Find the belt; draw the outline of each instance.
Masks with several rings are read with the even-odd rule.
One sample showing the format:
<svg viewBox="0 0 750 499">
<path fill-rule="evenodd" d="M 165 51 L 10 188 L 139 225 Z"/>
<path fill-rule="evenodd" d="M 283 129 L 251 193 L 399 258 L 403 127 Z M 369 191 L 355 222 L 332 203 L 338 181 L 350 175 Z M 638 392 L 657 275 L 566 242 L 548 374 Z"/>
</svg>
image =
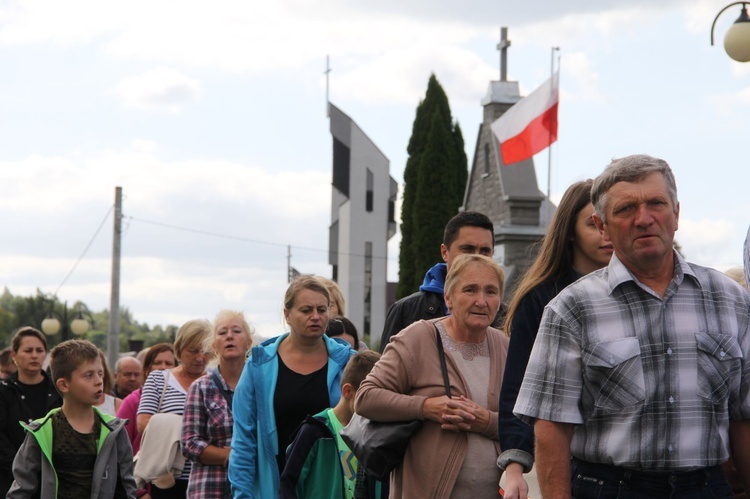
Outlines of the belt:
<svg viewBox="0 0 750 499">
<path fill-rule="evenodd" d="M 716 473 L 723 474 L 723 470 L 719 465 L 687 471 L 653 471 L 635 470 L 608 465 L 583 461 L 573 457 L 572 462 L 573 476 L 585 479 L 589 474 L 593 475 L 591 479 L 603 479 L 616 480 L 622 483 L 651 487 L 670 488 L 705 484 L 710 476 Z"/>
</svg>

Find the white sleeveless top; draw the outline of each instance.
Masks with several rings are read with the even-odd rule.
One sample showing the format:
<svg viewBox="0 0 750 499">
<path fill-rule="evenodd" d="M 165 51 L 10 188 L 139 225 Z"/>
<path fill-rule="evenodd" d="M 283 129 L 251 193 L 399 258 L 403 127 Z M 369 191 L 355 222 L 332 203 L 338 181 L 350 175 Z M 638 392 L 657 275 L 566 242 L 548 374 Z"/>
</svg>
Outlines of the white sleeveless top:
<svg viewBox="0 0 750 499">
<path fill-rule="evenodd" d="M 116 417 L 115 402 L 115 397 L 111 396 L 112 395 L 105 394 L 105 399 L 103 403 L 96 407 L 102 412 Z"/>
</svg>

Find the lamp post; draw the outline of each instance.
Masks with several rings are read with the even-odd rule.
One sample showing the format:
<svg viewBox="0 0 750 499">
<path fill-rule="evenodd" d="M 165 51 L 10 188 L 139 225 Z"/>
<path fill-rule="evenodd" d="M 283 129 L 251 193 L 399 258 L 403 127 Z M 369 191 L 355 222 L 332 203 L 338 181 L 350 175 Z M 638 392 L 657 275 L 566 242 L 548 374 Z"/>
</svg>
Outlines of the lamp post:
<svg viewBox="0 0 750 499">
<path fill-rule="evenodd" d="M 91 328 L 93 320 L 88 312 L 84 312 L 79 309 L 73 311 L 74 319 L 68 323 L 68 311 L 67 302 L 64 302 L 62 319 L 58 314 L 52 310 L 48 313 L 46 317 L 41 323 L 41 328 L 44 333 L 51 336 L 55 335 L 62 330 L 61 341 L 65 341 L 70 338 L 70 332 L 78 336 L 86 334 Z M 88 316 L 91 320 L 84 317 L 84 313 Z"/>
<path fill-rule="evenodd" d="M 742 9 L 739 17 L 727 31 L 724 38 L 724 45 L 726 53 L 733 59 L 739 62 L 750 62 L 750 17 L 748 14 L 747 5 L 749 2 L 735 2 L 726 6 L 718 13 L 713 22 L 711 29 L 711 45 L 714 46 L 714 29 L 719 16 L 730 7 L 742 4 Z"/>
</svg>

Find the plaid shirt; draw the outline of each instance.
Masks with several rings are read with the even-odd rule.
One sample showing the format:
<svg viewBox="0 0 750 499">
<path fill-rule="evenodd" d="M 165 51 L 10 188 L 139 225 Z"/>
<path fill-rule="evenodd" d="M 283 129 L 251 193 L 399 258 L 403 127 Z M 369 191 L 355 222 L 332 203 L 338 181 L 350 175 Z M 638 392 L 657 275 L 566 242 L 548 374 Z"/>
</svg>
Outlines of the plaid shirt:
<svg viewBox="0 0 750 499">
<path fill-rule="evenodd" d="M 638 281 L 614 255 L 608 267 L 588 275 L 564 290 L 546 307 L 514 412 L 528 423 L 536 419 L 575 424 L 570 453 L 581 460 L 638 469 L 665 470 L 685 470 L 721 464 L 729 457 L 728 425 L 730 420 L 750 419 L 750 296 L 735 283 L 717 271 L 686 263 L 675 251 L 675 272 L 663 299 Z"/>
<path fill-rule="evenodd" d="M 216 498 L 230 498 L 231 494 L 226 467 L 202 464 L 199 459 L 200 454 L 209 444 L 221 447 L 230 447 L 233 424 L 233 417 L 223 396 L 215 384 L 210 374 L 206 374 L 192 384 L 187 398 L 183 420 L 182 439 L 182 451 L 186 458 L 193 462 L 188 485 L 187 496 L 193 499 Z M 232 391 L 222 377 L 221 378 L 225 390 Z"/>
</svg>

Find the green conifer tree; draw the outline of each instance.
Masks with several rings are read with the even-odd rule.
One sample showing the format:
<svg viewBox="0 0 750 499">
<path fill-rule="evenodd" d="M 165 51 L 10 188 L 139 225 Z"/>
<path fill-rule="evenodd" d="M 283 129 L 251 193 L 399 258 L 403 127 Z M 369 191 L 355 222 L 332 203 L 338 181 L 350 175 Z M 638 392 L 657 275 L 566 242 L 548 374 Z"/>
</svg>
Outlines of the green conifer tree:
<svg viewBox="0 0 750 499">
<path fill-rule="evenodd" d="M 457 123 L 453 123 L 447 96 L 434 75 L 430 77 L 424 100 L 418 105 L 412 133 L 407 150 L 409 155 L 404 173 L 404 192 L 401 213 L 401 242 L 399 262 L 399 280 L 396 297 L 401 298 L 418 290 L 428 269 L 441 260 L 440 249 L 445 224 L 458 210 L 462 203 L 468 174 L 467 162 L 461 130 Z"/>
</svg>

